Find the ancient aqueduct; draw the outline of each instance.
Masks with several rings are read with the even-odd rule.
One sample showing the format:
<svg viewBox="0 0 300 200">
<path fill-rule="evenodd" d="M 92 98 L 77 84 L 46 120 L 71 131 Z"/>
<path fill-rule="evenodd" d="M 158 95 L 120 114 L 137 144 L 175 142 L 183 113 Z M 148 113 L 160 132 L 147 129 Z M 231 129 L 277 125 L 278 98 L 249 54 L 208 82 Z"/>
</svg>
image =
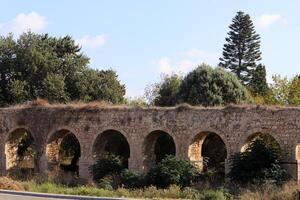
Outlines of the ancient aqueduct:
<svg viewBox="0 0 300 200">
<path fill-rule="evenodd" d="M 175 154 L 179 157 L 201 163 L 202 159 L 203 144 L 206 138 L 211 134 L 218 136 L 223 142 L 226 148 L 225 171 L 228 171 L 229 165 L 228 158 L 235 153 L 241 151 L 242 147 L 259 133 L 271 135 L 280 145 L 283 165 L 294 178 L 299 180 L 300 172 L 298 162 L 300 158 L 300 108 L 271 108 L 255 106 L 235 106 L 208 108 L 182 106 L 171 108 L 140 108 L 118 107 L 87 107 L 57 106 L 29 106 L 27 107 L 14 107 L 0 109 L 0 173 L 4 176 L 13 163 L 14 155 L 14 148 L 10 148 L 10 144 L 18 137 L 18 133 L 25 130 L 30 133 L 34 141 L 35 154 L 34 159 L 34 168 L 36 172 L 44 173 L 50 170 L 49 166 L 57 161 L 60 141 L 67 135 L 71 134 L 76 137 L 80 145 L 80 157 L 78 162 L 79 170 L 79 177 L 83 180 L 90 180 L 91 176 L 89 172 L 88 167 L 95 162 L 95 157 L 112 148 L 117 148 L 122 143 L 121 153 L 128 157 L 128 168 L 137 171 L 145 171 L 154 163 L 159 150 L 156 144 L 160 136 L 169 136 L 171 143 L 166 146 L 172 149 L 169 153 Z"/>
</svg>

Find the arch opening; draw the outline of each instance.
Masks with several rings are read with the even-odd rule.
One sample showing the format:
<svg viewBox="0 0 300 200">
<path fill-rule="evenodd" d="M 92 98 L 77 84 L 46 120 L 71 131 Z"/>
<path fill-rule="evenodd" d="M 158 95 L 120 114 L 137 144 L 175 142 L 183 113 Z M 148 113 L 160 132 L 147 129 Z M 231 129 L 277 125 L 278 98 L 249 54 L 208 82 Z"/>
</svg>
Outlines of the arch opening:
<svg viewBox="0 0 300 200">
<path fill-rule="evenodd" d="M 79 161 L 81 154 L 81 149 L 79 141 L 76 137 L 75 134 L 67 130 L 59 130 L 53 134 L 50 138 L 47 143 L 46 149 L 46 153 L 48 164 L 48 170 L 51 172 L 66 176 L 69 175 L 71 179 L 78 178 L 79 174 Z"/>
<path fill-rule="evenodd" d="M 35 158 L 36 154 L 36 150 L 33 136 L 30 132 L 23 128 L 20 128 L 10 133 L 7 140 L 5 144 L 6 166 L 6 170 L 8 171 L 8 175 L 13 176 L 16 178 L 26 179 L 33 175 L 35 168 L 36 164 L 36 160 Z"/>
<path fill-rule="evenodd" d="M 193 140 L 189 147 L 188 155 L 190 160 L 191 161 L 198 167 L 200 171 L 204 171 L 204 172 L 209 170 L 213 172 L 218 176 L 215 177 L 220 177 L 224 178 L 225 174 L 225 163 L 227 156 L 227 151 L 226 146 L 224 142 L 220 136 L 215 133 L 211 132 L 203 132 L 196 135 Z"/>
<path fill-rule="evenodd" d="M 128 160 L 130 157 L 130 147 L 128 142 L 126 138 L 123 134 L 118 131 L 114 130 L 107 130 L 98 135 L 94 143 L 93 148 L 93 156 L 95 160 L 98 159 L 102 158 L 108 155 L 111 155 L 118 156 L 121 160 L 124 167 L 128 168 Z"/>
<path fill-rule="evenodd" d="M 176 148 L 175 143 L 171 135 L 163 131 L 158 130 L 152 132 L 145 138 L 144 145 L 144 166 L 145 170 L 147 170 L 153 166 L 153 165 L 158 163 L 168 155 L 176 155 Z"/>
<path fill-rule="evenodd" d="M 246 140 L 244 144 L 241 149 L 241 152 L 243 152 L 247 150 L 254 141 L 258 139 L 262 140 L 267 148 L 272 150 L 278 158 L 279 159 L 283 158 L 282 157 L 281 152 L 281 148 L 279 144 L 273 136 L 267 133 L 264 133 L 258 132 L 249 136 Z"/>
</svg>

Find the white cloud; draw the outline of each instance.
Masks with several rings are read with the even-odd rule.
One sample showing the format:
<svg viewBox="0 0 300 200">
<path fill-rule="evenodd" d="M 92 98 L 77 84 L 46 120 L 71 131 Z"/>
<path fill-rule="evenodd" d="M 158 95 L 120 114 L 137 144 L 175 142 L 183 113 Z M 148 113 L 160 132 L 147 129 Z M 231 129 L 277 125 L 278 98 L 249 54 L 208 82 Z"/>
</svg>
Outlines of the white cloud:
<svg viewBox="0 0 300 200">
<path fill-rule="evenodd" d="M 24 32 L 29 31 L 29 30 L 33 32 L 39 32 L 45 29 L 46 25 L 47 25 L 47 21 L 45 17 L 36 12 L 32 12 L 27 14 L 22 13 L 18 14 L 15 18 L 7 22 L 2 22 L 0 25 L 0 33 L 4 35 L 9 34 L 7 33 L 12 33 L 15 35 L 19 35 Z"/>
<path fill-rule="evenodd" d="M 254 22 L 257 27 L 260 28 L 267 28 L 274 24 L 279 23 L 285 25 L 288 23 L 286 19 L 280 15 L 278 14 L 264 14 L 259 17 L 255 18 L 254 17 Z"/>
<path fill-rule="evenodd" d="M 172 73 L 172 68 L 171 63 L 169 58 L 165 57 L 161 58 L 160 58 L 158 62 L 159 70 L 159 72 L 164 74 L 168 74 Z"/>
<path fill-rule="evenodd" d="M 100 35 L 93 36 L 87 35 L 86 35 L 76 41 L 80 44 L 80 45 L 86 48 L 97 48 L 103 46 L 107 41 L 107 36 L 106 34 L 102 34 Z"/>
<path fill-rule="evenodd" d="M 167 74 L 169 75 L 173 73 L 186 73 L 192 70 L 202 63 L 208 63 L 214 66 L 217 65 L 218 59 L 218 54 L 216 53 L 208 52 L 193 48 L 185 52 L 181 53 L 179 58 L 171 60 L 169 57 L 164 57 L 160 58 L 157 62 L 154 63 L 158 66 L 158 72 L 163 74 Z"/>
</svg>

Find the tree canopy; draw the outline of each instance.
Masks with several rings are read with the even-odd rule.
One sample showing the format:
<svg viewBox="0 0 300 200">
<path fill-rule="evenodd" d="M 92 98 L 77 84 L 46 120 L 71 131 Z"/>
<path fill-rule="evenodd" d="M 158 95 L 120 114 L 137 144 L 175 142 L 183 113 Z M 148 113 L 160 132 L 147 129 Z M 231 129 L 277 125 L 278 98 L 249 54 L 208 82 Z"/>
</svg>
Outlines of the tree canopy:
<svg viewBox="0 0 300 200">
<path fill-rule="evenodd" d="M 125 93 L 125 86 L 118 81 L 116 72 L 109 70 L 95 70 L 88 67 L 89 62 L 89 58 L 82 54 L 80 46 L 76 45 L 74 40 L 70 36 L 60 37 L 52 37 L 47 34 L 37 34 L 30 32 L 22 34 L 19 38 L 15 39 L 12 34 L 5 37 L 0 37 L 0 105 L 4 106 L 9 104 L 20 103 L 40 97 L 45 98 L 51 102 L 66 102 L 74 100 L 82 100 L 86 101 L 103 100 L 115 103 L 121 102 Z"/>
<path fill-rule="evenodd" d="M 179 94 L 179 98 L 181 102 L 188 103 L 192 105 L 198 105 L 209 106 L 226 104 L 233 103 L 241 103 L 247 99 L 247 90 L 239 81 L 234 75 L 220 68 L 216 68 L 214 69 L 207 65 L 203 64 L 188 74 L 183 80 L 180 89 Z"/>
<path fill-rule="evenodd" d="M 173 106 L 180 103 L 188 103 L 192 105 L 200 105 L 207 106 L 222 105 L 232 103 L 240 103 L 247 100 L 247 91 L 245 87 L 241 84 L 235 75 L 220 68 L 213 68 L 206 64 L 202 64 L 195 69 L 184 77 L 174 74 L 170 76 L 165 76 L 161 83 L 154 84 L 149 91 L 152 91 L 152 97 L 148 99 L 153 100 L 155 105 L 160 106 Z"/>
<path fill-rule="evenodd" d="M 154 100 L 154 104 L 158 106 L 175 106 L 178 101 L 178 95 L 182 80 L 182 77 L 178 75 L 174 74 L 170 76 L 165 76 L 160 85 L 159 84 L 158 94 L 155 98 Z"/>
</svg>

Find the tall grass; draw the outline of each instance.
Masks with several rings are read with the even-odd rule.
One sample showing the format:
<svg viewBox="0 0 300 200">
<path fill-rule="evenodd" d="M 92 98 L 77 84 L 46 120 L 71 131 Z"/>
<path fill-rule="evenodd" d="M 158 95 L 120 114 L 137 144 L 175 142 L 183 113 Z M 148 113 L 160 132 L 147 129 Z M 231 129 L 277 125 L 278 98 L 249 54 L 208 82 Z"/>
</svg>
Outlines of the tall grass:
<svg viewBox="0 0 300 200">
<path fill-rule="evenodd" d="M 192 188 L 187 188 L 181 189 L 179 186 L 173 185 L 166 189 L 158 189 L 153 186 L 142 189 L 137 189 L 131 190 L 123 188 L 120 188 L 116 190 L 108 190 L 97 188 L 94 186 L 83 186 L 69 187 L 48 182 L 49 183 L 38 184 L 31 182 L 22 182 L 23 187 L 26 191 L 46 193 L 64 194 L 73 195 L 91 196 L 104 197 L 121 197 L 140 198 L 163 199 L 201 199 L 206 200 L 210 199 L 219 200 L 225 200 L 226 198 L 223 191 L 219 190 L 213 191 L 214 190 L 204 191 L 201 192 Z"/>
</svg>

